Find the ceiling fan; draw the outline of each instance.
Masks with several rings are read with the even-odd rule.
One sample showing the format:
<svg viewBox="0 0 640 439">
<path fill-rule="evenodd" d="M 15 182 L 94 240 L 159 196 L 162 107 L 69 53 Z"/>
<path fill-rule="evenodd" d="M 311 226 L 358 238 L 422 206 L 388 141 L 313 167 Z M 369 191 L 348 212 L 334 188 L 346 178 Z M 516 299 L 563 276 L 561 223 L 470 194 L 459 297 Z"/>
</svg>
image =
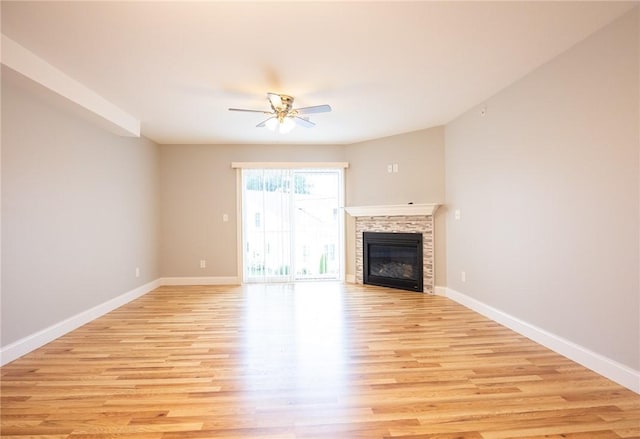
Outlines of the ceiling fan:
<svg viewBox="0 0 640 439">
<path fill-rule="evenodd" d="M 245 109 L 233 108 L 229 108 L 230 111 L 250 112 L 259 113 L 270 115 L 270 117 L 256 125 L 256 127 L 266 127 L 274 131 L 285 133 L 290 131 L 297 124 L 301 126 L 309 128 L 315 126 L 315 124 L 303 116 L 311 114 L 330 112 L 332 108 L 328 105 L 321 105 L 298 108 L 293 108 L 294 97 L 288 95 L 275 93 L 267 93 L 267 97 L 272 111 Z"/>
</svg>

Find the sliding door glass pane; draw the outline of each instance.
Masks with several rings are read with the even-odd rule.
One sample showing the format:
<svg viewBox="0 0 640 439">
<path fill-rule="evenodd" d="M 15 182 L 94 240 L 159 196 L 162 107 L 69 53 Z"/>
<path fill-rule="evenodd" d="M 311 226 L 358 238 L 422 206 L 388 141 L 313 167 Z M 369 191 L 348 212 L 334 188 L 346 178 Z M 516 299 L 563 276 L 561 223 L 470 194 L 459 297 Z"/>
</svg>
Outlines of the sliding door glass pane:
<svg viewBox="0 0 640 439">
<path fill-rule="evenodd" d="M 339 171 L 310 171 L 295 171 L 294 176 L 294 235 L 295 275 L 296 279 L 337 279 L 340 273 L 339 242 L 340 232 L 339 215 Z"/>
<path fill-rule="evenodd" d="M 244 258 L 245 281 L 286 281 L 290 279 L 292 273 L 291 260 L 291 209 L 289 189 L 291 184 L 291 173 L 286 170 L 244 170 L 243 214 Z"/>
<path fill-rule="evenodd" d="M 341 175 L 340 170 L 244 169 L 243 174 L 243 195 L 244 281 L 252 282 L 287 281 L 309 279 L 339 279 L 341 270 L 341 229 L 340 214 Z"/>
</svg>

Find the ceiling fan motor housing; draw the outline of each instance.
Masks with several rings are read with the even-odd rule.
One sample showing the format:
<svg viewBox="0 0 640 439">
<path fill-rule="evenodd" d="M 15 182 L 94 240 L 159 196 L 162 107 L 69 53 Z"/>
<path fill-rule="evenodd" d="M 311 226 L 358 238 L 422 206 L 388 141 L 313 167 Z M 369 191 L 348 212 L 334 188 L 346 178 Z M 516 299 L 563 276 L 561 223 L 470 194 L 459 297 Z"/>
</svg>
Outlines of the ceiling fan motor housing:
<svg viewBox="0 0 640 439">
<path fill-rule="evenodd" d="M 270 93 L 269 92 L 268 99 L 273 110 L 277 113 L 288 113 L 291 109 L 293 105 L 294 99 L 292 96 L 282 94 Z"/>
</svg>

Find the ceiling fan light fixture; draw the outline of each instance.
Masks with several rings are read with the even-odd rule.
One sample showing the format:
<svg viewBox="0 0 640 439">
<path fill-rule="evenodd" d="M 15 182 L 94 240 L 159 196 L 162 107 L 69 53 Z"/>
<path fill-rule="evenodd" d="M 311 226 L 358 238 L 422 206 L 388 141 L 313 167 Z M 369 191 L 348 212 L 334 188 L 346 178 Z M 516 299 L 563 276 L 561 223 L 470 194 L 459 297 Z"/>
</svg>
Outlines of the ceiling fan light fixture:
<svg viewBox="0 0 640 439">
<path fill-rule="evenodd" d="M 277 118 L 276 117 L 272 117 L 265 122 L 265 126 L 271 131 L 276 131 L 278 128 L 279 123 Z"/>
<path fill-rule="evenodd" d="M 285 117 L 279 124 L 279 132 L 283 134 L 290 132 L 295 126 L 295 123 L 292 117 Z"/>
<path fill-rule="evenodd" d="M 271 131 L 276 132 L 283 134 L 290 132 L 295 126 L 295 123 L 292 117 L 273 117 L 269 119 L 263 124 Z"/>
</svg>

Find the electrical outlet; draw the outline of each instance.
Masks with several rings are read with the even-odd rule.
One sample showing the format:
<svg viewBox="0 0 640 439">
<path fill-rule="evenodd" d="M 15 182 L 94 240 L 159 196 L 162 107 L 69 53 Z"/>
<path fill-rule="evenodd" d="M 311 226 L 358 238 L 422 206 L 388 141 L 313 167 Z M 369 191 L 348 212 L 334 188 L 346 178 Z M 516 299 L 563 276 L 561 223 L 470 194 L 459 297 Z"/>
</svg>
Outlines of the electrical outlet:
<svg viewBox="0 0 640 439">
<path fill-rule="evenodd" d="M 454 213 L 454 219 L 456 220 L 460 220 L 461 218 L 461 213 L 459 209 L 456 209 Z"/>
<path fill-rule="evenodd" d="M 393 164 L 392 168 L 394 173 L 398 173 L 398 164 L 396 163 L 394 164 Z"/>
<path fill-rule="evenodd" d="M 140 277 L 140 268 L 138 267 L 136 267 L 135 272 L 135 277 L 138 278 Z"/>
<path fill-rule="evenodd" d="M 466 273 L 467 272 L 463 271 L 461 273 L 461 281 L 464 283 L 466 283 Z"/>
<path fill-rule="evenodd" d="M 206 268 L 206 260 L 200 260 L 200 268 Z"/>
<path fill-rule="evenodd" d="M 227 222 L 229 221 L 229 217 L 228 214 L 224 213 L 222 218 L 223 222 Z"/>
<path fill-rule="evenodd" d="M 392 164 L 388 164 L 387 167 L 387 171 L 388 173 L 392 173 L 393 171 L 393 166 Z"/>
</svg>

